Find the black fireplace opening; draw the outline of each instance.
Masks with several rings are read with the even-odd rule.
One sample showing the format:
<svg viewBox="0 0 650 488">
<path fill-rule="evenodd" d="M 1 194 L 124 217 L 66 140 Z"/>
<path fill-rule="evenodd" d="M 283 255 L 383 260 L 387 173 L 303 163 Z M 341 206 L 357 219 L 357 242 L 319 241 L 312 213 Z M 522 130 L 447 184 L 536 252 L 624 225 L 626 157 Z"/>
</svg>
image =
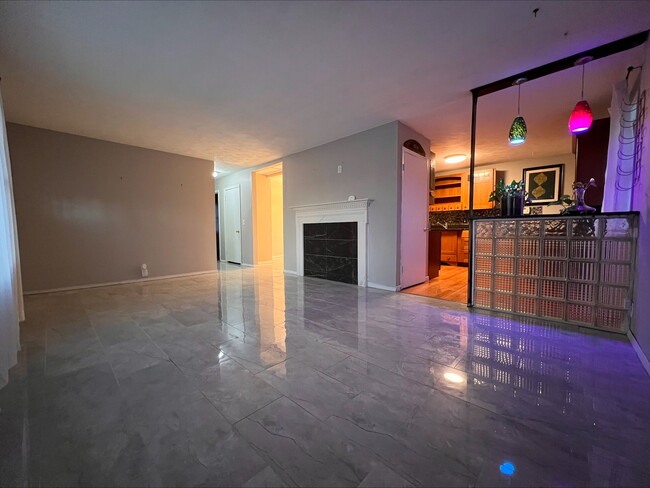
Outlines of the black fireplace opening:
<svg viewBox="0 0 650 488">
<path fill-rule="evenodd" d="M 358 239 L 357 222 L 337 222 L 335 223 L 324 223 L 304 224 L 304 275 L 352 284 L 358 284 L 358 268 L 357 264 L 358 254 Z"/>
</svg>

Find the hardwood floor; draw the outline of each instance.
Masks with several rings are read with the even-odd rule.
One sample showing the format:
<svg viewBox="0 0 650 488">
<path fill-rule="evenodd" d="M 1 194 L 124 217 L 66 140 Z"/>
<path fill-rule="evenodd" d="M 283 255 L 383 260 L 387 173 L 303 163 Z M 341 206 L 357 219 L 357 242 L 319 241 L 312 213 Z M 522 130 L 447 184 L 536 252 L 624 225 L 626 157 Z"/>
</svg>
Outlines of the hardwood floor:
<svg viewBox="0 0 650 488">
<path fill-rule="evenodd" d="M 433 279 L 421 284 L 402 290 L 402 292 L 416 295 L 425 296 L 463 303 L 467 302 L 467 290 L 468 268 L 463 266 L 443 266 L 441 267 L 439 277 Z"/>
</svg>

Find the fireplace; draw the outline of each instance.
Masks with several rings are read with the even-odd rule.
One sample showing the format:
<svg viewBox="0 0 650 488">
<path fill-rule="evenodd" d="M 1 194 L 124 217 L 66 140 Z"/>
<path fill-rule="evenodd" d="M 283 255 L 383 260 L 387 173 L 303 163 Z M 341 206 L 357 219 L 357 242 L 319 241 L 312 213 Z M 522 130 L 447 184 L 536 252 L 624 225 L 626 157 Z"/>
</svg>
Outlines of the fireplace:
<svg viewBox="0 0 650 488">
<path fill-rule="evenodd" d="M 330 223 L 303 223 L 304 275 L 314 277 L 354 284 L 358 284 L 357 248 L 358 244 L 357 231 L 357 222 L 334 222 Z"/>
<path fill-rule="evenodd" d="M 367 242 L 368 208 L 370 200 L 360 199 L 347 201 L 291 207 L 296 213 L 296 255 L 297 275 L 308 276 L 367 286 Z"/>
</svg>

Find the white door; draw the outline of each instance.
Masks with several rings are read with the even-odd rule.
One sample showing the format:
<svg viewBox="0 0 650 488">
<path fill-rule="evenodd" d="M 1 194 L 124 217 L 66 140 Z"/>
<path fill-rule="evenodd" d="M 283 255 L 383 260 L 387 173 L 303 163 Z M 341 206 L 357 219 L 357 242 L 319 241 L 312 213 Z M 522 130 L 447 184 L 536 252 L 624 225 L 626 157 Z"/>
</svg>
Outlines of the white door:
<svg viewBox="0 0 650 488">
<path fill-rule="evenodd" d="M 231 262 L 241 264 L 241 214 L 240 191 L 239 185 L 225 189 L 224 194 L 224 231 L 225 259 Z"/>
<path fill-rule="evenodd" d="M 428 204 L 429 170 L 426 158 L 403 147 L 402 153 L 401 241 L 400 251 L 401 273 L 400 287 L 403 289 L 423 282 L 427 280 L 428 220 Z"/>
</svg>

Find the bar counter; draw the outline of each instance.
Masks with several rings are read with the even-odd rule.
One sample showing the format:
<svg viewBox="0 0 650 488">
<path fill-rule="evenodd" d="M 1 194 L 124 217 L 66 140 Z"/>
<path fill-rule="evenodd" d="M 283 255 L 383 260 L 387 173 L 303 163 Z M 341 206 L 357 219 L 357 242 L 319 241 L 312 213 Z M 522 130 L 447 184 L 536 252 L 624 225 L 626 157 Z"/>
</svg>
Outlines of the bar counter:
<svg viewBox="0 0 650 488">
<path fill-rule="evenodd" d="M 628 333 L 634 288 L 634 274 L 637 250 L 639 212 L 623 212 L 586 215 L 549 215 L 471 219 L 471 251 L 470 305 L 478 308 L 535 317 L 620 333 Z"/>
</svg>

